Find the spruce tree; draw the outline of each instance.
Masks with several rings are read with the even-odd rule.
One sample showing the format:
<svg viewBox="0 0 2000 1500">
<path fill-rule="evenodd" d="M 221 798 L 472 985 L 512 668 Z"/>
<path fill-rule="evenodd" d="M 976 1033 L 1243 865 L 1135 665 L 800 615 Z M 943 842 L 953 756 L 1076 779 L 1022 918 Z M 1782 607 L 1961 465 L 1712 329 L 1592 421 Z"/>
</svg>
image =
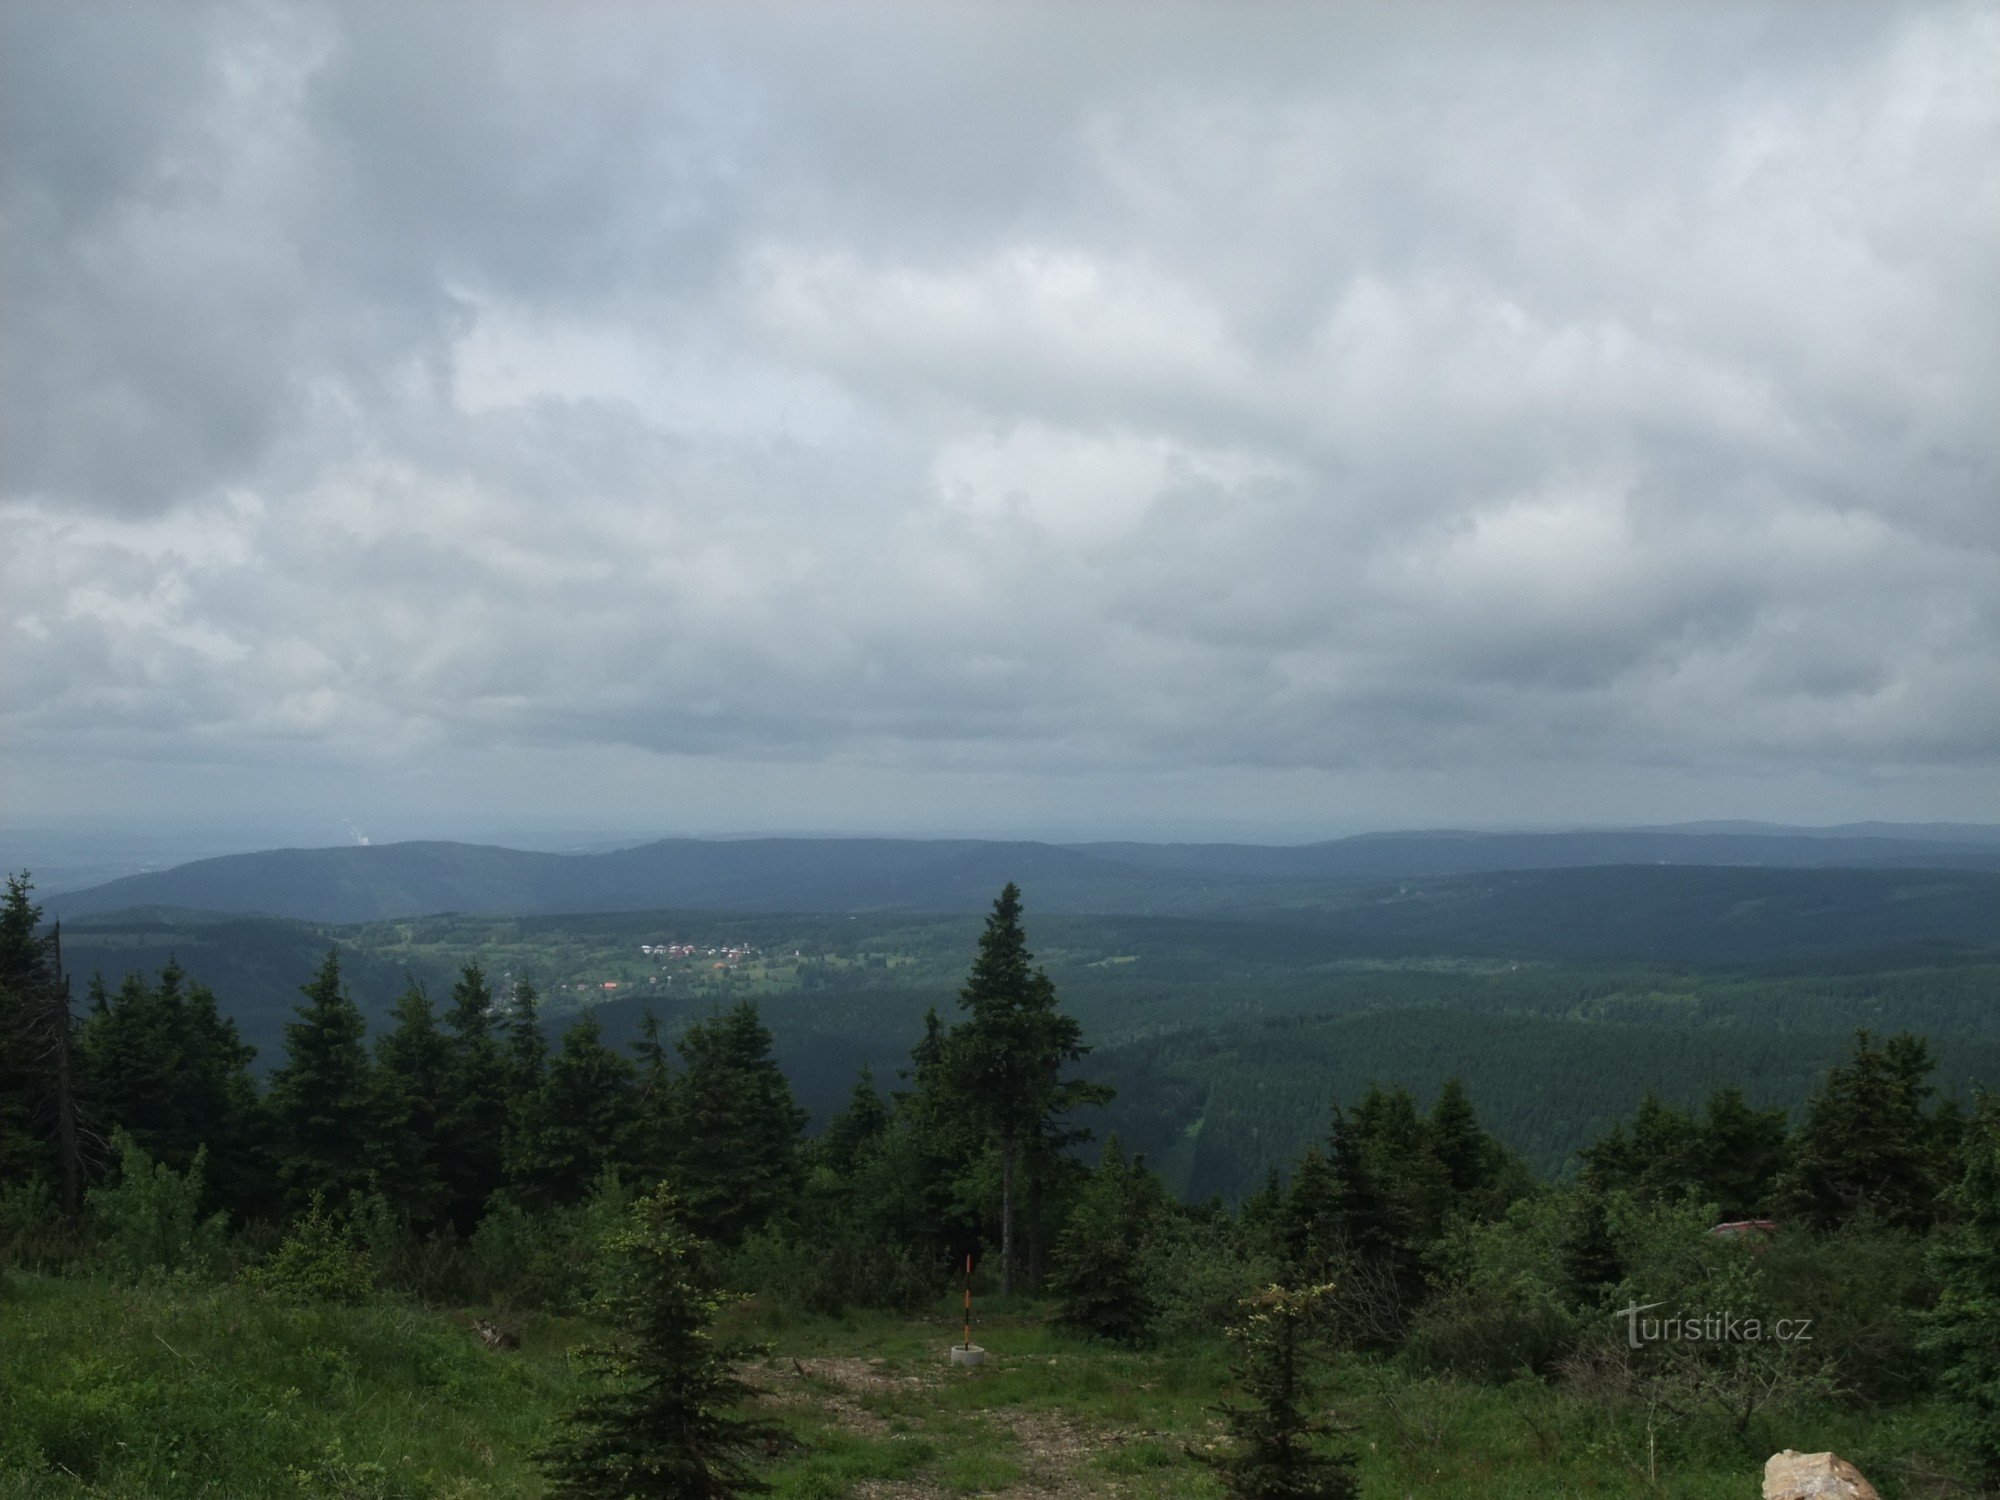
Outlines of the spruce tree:
<svg viewBox="0 0 2000 1500">
<path fill-rule="evenodd" d="M 1431 1151 L 1443 1167 L 1452 1192 L 1462 1198 L 1490 1185 L 1495 1169 L 1493 1140 L 1481 1127 L 1461 1079 L 1455 1075 L 1445 1082 L 1426 1119 L 1426 1133 Z"/>
<path fill-rule="evenodd" d="M 861 1151 L 871 1142 L 879 1138 L 888 1127 L 889 1113 L 876 1088 L 871 1069 L 864 1063 L 853 1088 L 846 1109 L 829 1121 L 818 1142 L 818 1156 L 823 1163 L 842 1176 L 850 1175 Z"/>
<path fill-rule="evenodd" d="M 330 949 L 315 979 L 303 988 L 297 1019 L 286 1027 L 287 1058 L 271 1079 L 269 1105 L 279 1149 L 279 1176 L 290 1206 L 303 1209 L 317 1192 L 336 1202 L 372 1186 L 370 1143 L 375 1130 L 371 1068 L 363 1043 L 365 1023 L 341 981 L 337 951 Z"/>
<path fill-rule="evenodd" d="M 624 1163 L 632 1128 L 632 1072 L 630 1063 L 603 1043 L 601 1025 L 588 1014 L 567 1028 L 559 1051 L 550 1061 L 531 1116 L 534 1128 L 522 1139 L 515 1167 L 516 1182 L 531 1202 L 562 1206 L 581 1201 L 604 1170 Z"/>
<path fill-rule="evenodd" d="M 1165 1203 L 1164 1193 L 1141 1162 L 1129 1164 L 1116 1134 L 1108 1138 L 1097 1170 L 1090 1176 L 1054 1246 L 1051 1289 L 1060 1298 L 1055 1320 L 1070 1331 L 1115 1342 L 1137 1345 L 1147 1338 L 1154 1313 L 1154 1301 L 1142 1270 L 1141 1253 L 1144 1241 Z"/>
<path fill-rule="evenodd" d="M 59 924 L 49 935 L 40 933 L 41 910 L 31 900 L 32 883 L 26 872 L 8 878 L 5 898 L 0 903 L 0 1183 L 39 1179 L 55 1185 L 66 1214 L 73 1219 L 82 1208 L 85 1131 L 80 1117 L 81 1061 L 68 981 L 62 973 Z"/>
<path fill-rule="evenodd" d="M 1933 1245 L 1929 1267 L 1939 1287 L 1938 1302 L 1925 1318 L 1924 1347 L 1938 1362 L 1938 1384 L 1956 1408 L 1958 1435 L 1986 1487 L 2000 1492 L 2000 1094 L 1981 1095 L 1962 1133 L 1962 1173 L 1944 1196 L 1951 1221 Z"/>
<path fill-rule="evenodd" d="M 1862 1030 L 1848 1063 L 1832 1067 L 1808 1104 L 1806 1116 L 1792 1142 L 1791 1160 L 1775 1190 L 1789 1215 L 1819 1227 L 1833 1227 L 1865 1212 L 1898 1227 L 1924 1228 L 1935 1219 L 1937 1204 L 1936 1122 L 1924 1111 L 1931 1062 L 1923 1042 L 1908 1036 L 1893 1037 L 1885 1048 L 1876 1046 L 1869 1032 Z"/>
<path fill-rule="evenodd" d="M 1229 1433 L 1229 1448 L 1221 1453 L 1189 1448 L 1190 1455 L 1213 1468 L 1225 1491 L 1239 1500 L 1354 1500 L 1361 1493 L 1353 1455 L 1328 1447 L 1327 1436 L 1341 1429 L 1316 1413 L 1313 1371 L 1316 1344 L 1324 1329 L 1331 1286 L 1292 1288 L 1274 1285 L 1240 1303 L 1240 1316 L 1229 1332 L 1238 1353 L 1231 1367 L 1241 1398 L 1217 1407 Z"/>
<path fill-rule="evenodd" d="M 659 1019 L 649 1007 L 642 1013 L 639 1038 L 634 1044 L 635 1071 L 631 1134 L 626 1156 L 639 1182 L 648 1187 L 664 1181 L 671 1169 L 675 1154 L 673 1149 L 675 1074 L 666 1044 L 661 1040 Z"/>
<path fill-rule="evenodd" d="M 506 1027 L 509 1087 L 515 1097 L 532 1092 L 541 1086 L 548 1057 L 548 1045 L 540 1025 L 538 992 L 532 983 L 524 979 L 516 984 Z"/>
<path fill-rule="evenodd" d="M 1436 1134 L 1418 1112 L 1413 1096 L 1401 1085 L 1389 1088 L 1372 1083 L 1352 1112 L 1350 1124 L 1380 1195 L 1390 1238 L 1403 1259 L 1414 1264 L 1428 1244 L 1440 1235 L 1455 1204 L 1450 1168 L 1436 1153 Z"/>
<path fill-rule="evenodd" d="M 1624 1190 L 1645 1203 L 1677 1202 L 1689 1194 L 1702 1192 L 1703 1181 L 1701 1137 L 1695 1120 L 1686 1113 L 1667 1104 L 1649 1091 L 1642 1097 L 1629 1125 L 1619 1121 L 1603 1138 L 1582 1152 L 1585 1176 L 1603 1191 Z"/>
<path fill-rule="evenodd" d="M 206 1149 L 209 1207 L 221 1207 L 240 1217 L 267 1210 L 271 1188 L 266 1119 L 249 1070 L 256 1050 L 242 1042 L 234 1021 L 221 1015 L 213 993 L 189 979 L 171 958 L 152 987 L 136 974 L 128 976 L 115 994 L 106 993 L 100 981 L 93 981 L 91 1006 L 79 1043 L 97 1115 L 125 1130 L 141 1148 L 172 1171 L 187 1173 L 197 1152 Z"/>
<path fill-rule="evenodd" d="M 690 1227 L 705 1237 L 731 1246 L 795 1200 L 803 1180 L 799 1146 L 806 1113 L 795 1104 L 790 1086 L 771 1054 L 772 1038 L 752 1003 L 745 1001 L 719 1016 L 690 1027 L 676 1045 L 685 1066 L 672 1095 L 671 1175 Z"/>
<path fill-rule="evenodd" d="M 49 1176 L 47 1142 L 34 1123 L 34 1102 L 45 1086 L 36 1043 L 36 998 L 42 987 L 49 952 L 39 933 L 41 910 L 31 901 L 32 884 L 26 871 L 8 877 L 4 904 L 0 904 L 0 1185 Z"/>
<path fill-rule="evenodd" d="M 755 1392 L 733 1372 L 749 1350 L 714 1339 L 709 1327 L 724 1301 L 697 1279 L 699 1246 L 679 1217 L 672 1194 L 662 1187 L 636 1201 L 604 1246 L 611 1270 L 595 1310 L 615 1331 L 613 1342 L 585 1350 L 585 1363 L 607 1386 L 566 1414 L 560 1436 L 538 1456 L 558 1500 L 630 1500 L 634 1496 L 668 1500 L 718 1500 L 767 1488 L 751 1471 L 750 1456 L 781 1436 L 773 1425 L 734 1414 L 734 1409 Z"/>
<path fill-rule="evenodd" d="M 509 1188 L 520 1188 L 528 1172 L 542 1123 L 543 1094 L 548 1054 L 547 1042 L 540 1023 L 538 994 L 532 984 L 524 980 L 516 986 L 513 1004 L 506 1023 L 505 1054 L 507 1081 L 502 1159 L 503 1177 Z"/>
<path fill-rule="evenodd" d="M 489 1196 L 504 1183 L 510 1090 L 507 1061 L 499 1046 L 492 993 L 481 967 L 475 962 L 464 965 L 453 989 L 452 1003 L 446 1017 L 450 1063 L 448 1100 L 441 1117 L 446 1182 L 450 1192 L 450 1214 L 458 1230 L 468 1233 L 483 1212 Z"/>
<path fill-rule="evenodd" d="M 1586 1180 L 1565 1190 L 1558 1219 L 1556 1252 L 1563 1296 L 1571 1305 L 1586 1309 L 1597 1308 L 1606 1293 L 1617 1285 L 1626 1272 L 1612 1227 L 1609 1204 L 1604 1191 Z"/>
<path fill-rule="evenodd" d="M 1724 1221 L 1749 1219 L 1772 1212 L 1775 1183 L 1783 1169 L 1789 1131 L 1784 1109 L 1756 1110 L 1748 1105 L 1740 1088 L 1731 1085 L 1715 1088 L 1707 1102 L 1694 1147 L 1699 1191 L 1704 1199 L 1715 1202 Z"/>
<path fill-rule="evenodd" d="M 447 1221 L 451 1198 L 443 1158 L 447 1146 L 442 1123 L 451 1082 L 449 1048 L 439 1027 L 432 1003 L 422 985 L 413 981 L 396 1003 L 396 1026 L 377 1041 L 375 1052 L 377 1132 L 373 1145 L 378 1190 L 401 1219 L 422 1233 L 434 1230 Z"/>
<path fill-rule="evenodd" d="M 1321 1150 L 1309 1146 L 1295 1167 L 1289 1188 L 1280 1190 L 1274 1168 L 1265 1193 L 1277 1194 L 1270 1208 L 1276 1239 L 1285 1261 L 1305 1283 L 1322 1279 L 1340 1264 L 1347 1248 L 1348 1235 L 1340 1183 Z M 1245 1204 L 1246 1219 L 1252 1212 L 1251 1205 Z"/>
<path fill-rule="evenodd" d="M 1061 1079 L 1062 1067 L 1086 1054 L 1079 1023 L 1057 1011 L 1055 989 L 1045 973 L 1032 968 L 1021 922 L 1020 889 L 1010 882 L 993 904 L 960 1003 L 968 1017 L 950 1033 L 944 1056 L 954 1095 L 981 1126 L 998 1153 L 1001 1179 L 1001 1284 L 1003 1296 L 1013 1288 L 1017 1172 L 1025 1147 L 1041 1140 L 1057 1117 L 1076 1104 L 1108 1100 L 1108 1088 Z"/>
</svg>

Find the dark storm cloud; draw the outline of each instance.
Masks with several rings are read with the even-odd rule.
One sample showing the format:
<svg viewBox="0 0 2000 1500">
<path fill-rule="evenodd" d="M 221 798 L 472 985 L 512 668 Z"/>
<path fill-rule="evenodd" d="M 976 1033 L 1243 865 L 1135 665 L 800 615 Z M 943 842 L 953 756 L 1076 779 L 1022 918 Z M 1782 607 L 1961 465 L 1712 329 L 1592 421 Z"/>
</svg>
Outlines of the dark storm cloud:
<svg viewBox="0 0 2000 1500">
<path fill-rule="evenodd" d="M 1505 787 L 1510 766 L 1560 759 L 1647 776 L 1954 774 L 1955 798 L 1991 794 L 2000 756 L 2000 476 L 1990 406 L 1999 381 L 2000 21 L 1979 6 L 1187 8 L 785 7 L 66 7 L 20 4 L 6 12 L 4 177 L 7 712 L 18 774 L 79 755 L 439 763 L 499 746 L 907 768 L 1012 766 L 1054 774 L 1437 770 Z"/>
</svg>

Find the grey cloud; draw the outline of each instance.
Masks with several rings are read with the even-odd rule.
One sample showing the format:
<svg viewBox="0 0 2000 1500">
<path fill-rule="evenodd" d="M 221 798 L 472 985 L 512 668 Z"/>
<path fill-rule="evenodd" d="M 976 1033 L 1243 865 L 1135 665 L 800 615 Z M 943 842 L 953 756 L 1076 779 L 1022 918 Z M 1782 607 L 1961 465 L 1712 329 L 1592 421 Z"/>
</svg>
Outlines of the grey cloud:
<svg viewBox="0 0 2000 1500">
<path fill-rule="evenodd" d="M 1040 12 L 962 8 L 702 8 L 385 7 L 214 9 L 156 38 L 150 10 L 19 9 L 10 19 L 9 108 L 33 116 L 2 157 L 8 321 L 0 498 L 19 543 L 7 565 L 5 720 L 25 762 L 81 753 L 462 763 L 504 749 L 1099 775 L 1421 769 L 1495 779 L 1538 758 L 1722 776 L 1954 767 L 1988 787 L 1999 764 L 2000 447 L 1990 431 L 2000 130 L 1990 13 L 1963 7 L 1460 7 Z"/>
</svg>

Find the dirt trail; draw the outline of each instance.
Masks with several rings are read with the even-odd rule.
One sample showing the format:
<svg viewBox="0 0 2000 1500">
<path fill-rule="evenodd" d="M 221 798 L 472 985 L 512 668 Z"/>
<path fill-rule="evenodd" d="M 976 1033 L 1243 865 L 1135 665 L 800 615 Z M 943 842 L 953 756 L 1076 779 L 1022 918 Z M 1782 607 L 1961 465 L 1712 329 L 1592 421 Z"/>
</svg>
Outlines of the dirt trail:
<svg viewBox="0 0 2000 1500">
<path fill-rule="evenodd" d="M 893 1429 L 888 1421 L 862 1403 L 871 1397 L 887 1396 L 921 1405 L 924 1390 L 940 1386 L 943 1374 L 897 1374 L 877 1360 L 835 1357 L 796 1359 L 780 1357 L 766 1362 L 754 1372 L 755 1381 L 776 1399 L 808 1403 L 835 1425 L 862 1435 L 884 1436 Z M 1010 1432 L 1018 1449 L 1014 1455 L 1024 1471 L 1019 1483 L 991 1493 L 994 1500 L 1060 1500 L 1108 1492 L 1116 1487 L 1087 1472 L 1088 1461 L 1096 1454 L 1120 1445 L 1124 1436 L 1092 1429 L 1053 1412 L 999 1408 L 969 1414 L 975 1421 Z M 937 1500 L 949 1492 L 924 1480 L 886 1480 L 861 1483 L 853 1493 L 864 1500 Z"/>
</svg>

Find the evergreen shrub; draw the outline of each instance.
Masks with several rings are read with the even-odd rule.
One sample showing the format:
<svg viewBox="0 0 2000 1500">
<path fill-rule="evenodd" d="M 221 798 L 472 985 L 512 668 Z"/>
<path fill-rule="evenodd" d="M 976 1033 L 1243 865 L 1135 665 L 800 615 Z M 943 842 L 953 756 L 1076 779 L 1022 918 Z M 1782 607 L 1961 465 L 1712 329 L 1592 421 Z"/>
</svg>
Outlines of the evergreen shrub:
<svg viewBox="0 0 2000 1500">
<path fill-rule="evenodd" d="M 276 1251 L 266 1261 L 247 1270 L 241 1279 L 250 1287 L 287 1301 L 353 1303 L 365 1301 L 376 1289 L 372 1262 L 352 1223 L 327 1209 L 323 1195 L 315 1193 Z"/>
</svg>

